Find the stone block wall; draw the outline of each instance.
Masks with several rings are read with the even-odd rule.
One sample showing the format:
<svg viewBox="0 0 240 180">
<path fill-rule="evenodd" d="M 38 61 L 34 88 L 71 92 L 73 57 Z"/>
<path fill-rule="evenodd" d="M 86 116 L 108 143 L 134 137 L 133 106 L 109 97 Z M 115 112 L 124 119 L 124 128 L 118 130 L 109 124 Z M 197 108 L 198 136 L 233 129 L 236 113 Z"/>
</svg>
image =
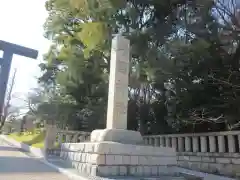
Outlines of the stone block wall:
<svg viewBox="0 0 240 180">
<path fill-rule="evenodd" d="M 194 170 L 210 173 L 228 176 L 233 177 L 240 176 L 240 154 L 238 153 L 214 153 L 188 152 L 178 152 L 177 156 L 177 160 L 178 166 Z"/>
<path fill-rule="evenodd" d="M 64 143 L 62 145 L 60 157 L 64 159 L 71 163 L 79 172 L 90 175 L 105 176 L 151 176 L 168 175 L 174 173 L 173 166 L 176 166 L 176 153 L 173 149 L 167 148 L 160 148 L 148 146 L 144 146 L 126 145 L 115 143 Z"/>
</svg>

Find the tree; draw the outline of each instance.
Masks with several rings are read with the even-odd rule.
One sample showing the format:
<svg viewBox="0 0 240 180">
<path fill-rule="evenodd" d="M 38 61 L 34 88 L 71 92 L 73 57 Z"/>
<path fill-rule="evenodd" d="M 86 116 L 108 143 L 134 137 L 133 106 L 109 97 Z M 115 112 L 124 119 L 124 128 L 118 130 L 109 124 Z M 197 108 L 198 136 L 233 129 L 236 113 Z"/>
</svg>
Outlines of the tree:
<svg viewBox="0 0 240 180">
<path fill-rule="evenodd" d="M 41 65 L 44 73 L 40 81 L 53 87 L 59 87 L 66 95 L 70 95 L 75 101 L 81 112 L 93 112 L 101 120 L 95 119 L 95 122 L 104 122 L 106 110 L 107 89 L 110 59 L 110 47 L 113 34 L 120 33 L 131 40 L 131 47 L 129 97 L 129 107 L 128 116 L 129 128 L 139 130 L 144 134 L 149 133 L 187 132 L 223 130 L 237 128 L 239 123 L 238 119 L 239 95 L 238 85 L 239 53 L 239 21 L 234 0 L 228 3 L 222 0 L 215 1 L 203 0 L 175 0 L 161 2 L 157 0 L 131 0 L 127 1 L 107 0 L 70 0 L 49 0 L 46 4 L 49 16 L 45 24 L 46 37 L 53 41 L 53 45 L 45 57 L 45 63 Z"/>
<path fill-rule="evenodd" d="M 109 68 L 110 51 L 109 51 L 111 36 L 112 32 L 117 32 L 120 30 L 120 26 L 124 26 L 126 29 L 124 34 L 129 33 L 131 39 L 135 46 L 133 49 L 133 59 L 132 63 L 138 64 L 141 69 L 141 80 L 150 68 L 146 63 L 149 55 L 153 59 L 158 55 L 152 52 L 158 48 L 156 44 L 160 42 L 154 42 L 155 46 L 146 53 L 144 49 L 148 50 L 148 43 L 151 42 L 154 37 L 149 37 L 151 30 L 157 30 L 152 23 L 155 21 L 153 13 L 146 23 L 141 22 L 144 18 L 142 13 L 145 11 L 150 10 L 150 5 L 145 4 L 141 5 L 142 1 L 135 4 L 132 2 L 129 6 L 124 0 L 121 4 L 117 4 L 112 1 L 107 3 L 102 6 L 103 1 L 93 1 L 86 6 L 80 11 L 74 11 L 76 5 L 80 5 L 78 4 L 58 0 L 60 1 L 48 1 L 47 8 L 49 11 L 49 18 L 46 23 L 46 33 L 58 46 L 60 50 L 57 52 L 55 48 L 53 53 L 52 52 L 48 62 L 53 62 L 53 59 L 60 61 L 65 68 L 63 71 L 69 70 L 72 74 L 73 70 L 70 67 L 69 62 L 73 62 L 74 56 L 78 55 L 77 58 L 78 63 L 85 64 L 84 69 L 80 70 L 78 65 L 73 67 L 78 69 L 79 74 L 86 69 L 86 62 L 101 63 L 99 67 L 98 65 L 94 70 L 101 68 L 100 75 L 98 73 L 97 77 L 105 77 L 97 82 L 93 82 L 89 81 L 89 76 L 82 82 L 86 83 L 86 80 L 92 84 L 103 82 L 105 87 L 103 91 L 107 92 L 106 87 L 107 81 L 106 76 L 108 76 Z M 124 18 L 124 14 L 118 9 L 120 7 L 125 8 L 126 4 L 130 10 Z M 83 93 L 82 99 L 86 98 L 89 100 L 93 100 L 93 96 L 89 94 Z M 86 36 L 86 32 L 91 31 L 94 27 L 99 27 L 97 32 L 92 32 L 90 36 Z M 94 11 L 91 5 L 95 3 L 99 7 L 99 11 Z M 75 85 L 77 92 L 80 92 L 76 83 L 72 83 Z M 130 28 L 134 28 L 133 33 L 128 32 Z M 151 66 L 156 66 L 157 62 L 153 61 Z M 109 24 L 106 30 L 103 28 L 105 24 Z M 127 24 L 127 21 L 132 21 L 132 24 Z M 149 32 L 144 30 L 149 26 Z M 72 53 L 77 49 L 78 53 Z M 86 21 L 89 17 L 91 21 Z M 171 25 L 167 25 L 171 30 Z M 169 31 L 164 33 L 169 33 L 172 31 L 168 30 Z M 138 11 L 133 7 L 136 6 Z M 144 53 L 137 54 L 142 51 Z M 136 45 L 141 44 L 141 47 Z M 76 65 L 75 60 L 73 65 Z M 91 76 L 94 74 L 90 72 Z M 141 26 L 140 30 L 137 29 Z M 147 81 L 146 77 L 144 81 Z M 106 94 L 104 98 L 106 99 Z"/>
</svg>

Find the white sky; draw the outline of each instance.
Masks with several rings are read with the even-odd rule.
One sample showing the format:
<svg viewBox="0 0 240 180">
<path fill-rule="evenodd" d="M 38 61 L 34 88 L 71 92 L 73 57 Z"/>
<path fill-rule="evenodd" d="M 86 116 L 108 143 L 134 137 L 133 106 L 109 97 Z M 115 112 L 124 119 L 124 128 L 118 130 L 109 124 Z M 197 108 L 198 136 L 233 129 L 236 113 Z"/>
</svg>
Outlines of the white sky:
<svg viewBox="0 0 240 180">
<path fill-rule="evenodd" d="M 36 76 L 38 76 L 40 72 L 38 65 L 41 59 L 43 54 L 47 52 L 50 44 L 43 36 L 43 25 L 47 16 L 47 13 L 45 9 L 45 0 L 0 0 L 0 39 L 6 41 L 17 44 L 27 47 L 35 49 L 39 51 L 38 60 L 34 60 L 19 56 L 14 56 L 9 80 L 11 80 L 11 76 L 15 68 L 17 68 L 17 72 L 15 85 L 13 91 L 14 97 L 18 97 L 22 96 L 28 92 L 32 88 L 37 87 L 37 83 Z M 21 101 L 13 97 L 12 103 L 15 102 L 20 105 Z"/>
</svg>

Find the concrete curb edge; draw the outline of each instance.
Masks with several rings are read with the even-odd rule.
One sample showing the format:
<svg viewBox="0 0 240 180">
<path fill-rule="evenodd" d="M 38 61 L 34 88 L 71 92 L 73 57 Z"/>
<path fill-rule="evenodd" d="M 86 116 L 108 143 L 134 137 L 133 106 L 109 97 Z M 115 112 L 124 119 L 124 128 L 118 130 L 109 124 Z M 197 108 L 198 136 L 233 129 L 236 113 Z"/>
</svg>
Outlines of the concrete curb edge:
<svg viewBox="0 0 240 180">
<path fill-rule="evenodd" d="M 41 159 L 40 161 L 49 166 L 55 169 L 61 173 L 65 175 L 71 179 L 76 180 L 90 180 L 74 173 L 70 172 L 67 170 L 51 163 L 44 159 Z"/>
</svg>

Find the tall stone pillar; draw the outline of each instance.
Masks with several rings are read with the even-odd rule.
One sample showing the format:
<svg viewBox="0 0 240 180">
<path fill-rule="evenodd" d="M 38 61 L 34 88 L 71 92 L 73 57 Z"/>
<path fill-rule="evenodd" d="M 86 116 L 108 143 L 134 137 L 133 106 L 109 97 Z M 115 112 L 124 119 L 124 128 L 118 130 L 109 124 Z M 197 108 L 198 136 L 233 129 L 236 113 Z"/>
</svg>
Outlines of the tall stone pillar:
<svg viewBox="0 0 240 180">
<path fill-rule="evenodd" d="M 127 118 L 128 96 L 128 86 L 129 70 L 130 48 L 130 41 L 121 35 L 117 35 L 112 41 L 111 58 L 110 66 L 109 87 L 108 98 L 107 121 L 107 128 L 103 130 L 96 130 L 92 132 L 91 137 L 91 142 L 97 142 L 108 141 L 119 142 L 129 144 L 143 144 L 143 140 L 139 132 L 135 131 L 127 131 Z"/>
<path fill-rule="evenodd" d="M 128 87 L 129 65 L 129 61 L 130 43 L 127 39 L 119 35 L 113 39 L 112 43 L 110 71 L 109 84 L 108 100 L 107 119 L 107 128 L 110 129 L 127 129 L 127 117 L 128 95 Z"/>
</svg>

